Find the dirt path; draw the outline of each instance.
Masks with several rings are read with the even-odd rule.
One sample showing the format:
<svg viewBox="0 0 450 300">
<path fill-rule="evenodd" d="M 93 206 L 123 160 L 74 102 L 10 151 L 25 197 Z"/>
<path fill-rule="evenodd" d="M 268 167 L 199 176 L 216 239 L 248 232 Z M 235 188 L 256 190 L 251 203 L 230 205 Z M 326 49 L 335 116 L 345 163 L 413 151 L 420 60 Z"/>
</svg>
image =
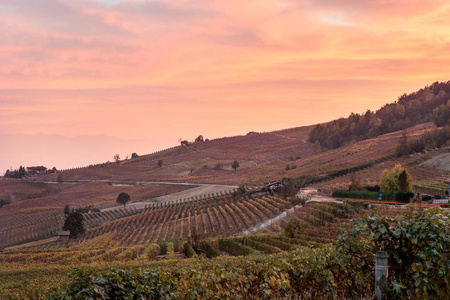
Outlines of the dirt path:
<svg viewBox="0 0 450 300">
<path fill-rule="evenodd" d="M 450 171 L 450 153 L 445 153 L 438 155 L 424 162 L 424 165 L 429 166 L 427 167 L 435 168 L 447 171 Z"/>
<path fill-rule="evenodd" d="M 279 222 L 295 212 L 296 210 L 300 209 L 304 205 L 299 204 L 285 211 L 274 217 L 249 228 L 248 228 L 237 234 L 234 236 L 248 235 L 257 232 L 261 231 L 265 228 L 269 227 L 273 224 L 278 224 Z M 301 197 L 307 196 L 311 198 L 305 202 L 305 204 L 311 202 L 331 202 L 342 203 L 342 201 L 329 197 L 325 197 L 313 195 L 318 191 L 316 189 L 310 188 L 305 188 L 300 191 L 298 195 Z"/>
</svg>

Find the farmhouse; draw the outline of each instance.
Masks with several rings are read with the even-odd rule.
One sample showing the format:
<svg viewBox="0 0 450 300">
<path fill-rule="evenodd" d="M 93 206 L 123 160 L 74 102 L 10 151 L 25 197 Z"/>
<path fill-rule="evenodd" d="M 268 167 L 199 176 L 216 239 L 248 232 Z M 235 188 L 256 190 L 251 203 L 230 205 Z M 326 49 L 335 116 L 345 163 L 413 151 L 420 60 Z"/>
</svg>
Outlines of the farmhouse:
<svg viewBox="0 0 450 300">
<path fill-rule="evenodd" d="M 283 186 L 281 182 L 282 181 L 274 181 L 270 182 L 270 181 L 265 184 L 264 189 L 266 191 L 271 191 Z"/>
<path fill-rule="evenodd" d="M 47 168 L 43 166 L 37 166 L 33 167 L 27 167 L 27 171 L 29 176 L 44 174 L 46 173 Z"/>
<path fill-rule="evenodd" d="M 61 231 L 58 233 L 59 237 L 58 240 L 62 242 L 66 242 L 69 241 L 70 233 L 70 231 L 68 230 L 66 231 Z"/>
</svg>

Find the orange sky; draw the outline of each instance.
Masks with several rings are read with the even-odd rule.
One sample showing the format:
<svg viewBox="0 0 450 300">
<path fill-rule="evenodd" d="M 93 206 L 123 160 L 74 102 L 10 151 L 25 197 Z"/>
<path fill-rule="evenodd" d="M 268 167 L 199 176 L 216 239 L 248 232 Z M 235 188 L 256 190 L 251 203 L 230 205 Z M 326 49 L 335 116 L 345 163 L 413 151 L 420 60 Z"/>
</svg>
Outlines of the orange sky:
<svg viewBox="0 0 450 300">
<path fill-rule="evenodd" d="M 201 134 L 210 138 L 313 124 L 379 107 L 406 92 L 411 92 L 436 81 L 448 81 L 450 72 L 450 4 L 446 1 L 421 1 L 409 0 L 387 1 L 346 0 L 296 1 L 240 1 L 180 0 L 176 1 L 112 0 L 1 0 L 0 8 L 0 136 L 39 133 L 72 137 L 98 134 L 116 137 L 148 140 L 150 151 L 176 144 L 179 138 L 192 139 Z M 9 147 L 2 146 L 0 154 L 0 175 L 5 165 L 16 167 L 22 162 L 5 158 Z M 65 164 L 80 164 L 76 159 Z"/>
</svg>

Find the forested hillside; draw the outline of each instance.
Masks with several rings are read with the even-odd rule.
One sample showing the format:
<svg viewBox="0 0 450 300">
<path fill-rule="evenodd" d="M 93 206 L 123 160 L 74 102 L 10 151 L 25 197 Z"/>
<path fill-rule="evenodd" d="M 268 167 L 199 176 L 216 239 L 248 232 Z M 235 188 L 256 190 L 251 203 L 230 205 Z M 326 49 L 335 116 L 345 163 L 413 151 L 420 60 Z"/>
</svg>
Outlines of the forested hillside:
<svg viewBox="0 0 450 300">
<path fill-rule="evenodd" d="M 363 115 L 353 113 L 347 118 L 343 118 L 324 124 L 320 124 L 315 127 L 310 134 L 309 141 L 313 143 L 320 143 L 320 145 L 329 149 L 333 149 L 362 140 L 378 136 L 379 135 L 404 129 L 427 122 L 432 121 L 438 126 L 444 126 L 448 124 L 450 117 L 450 81 L 446 82 L 436 82 L 431 85 L 410 94 L 404 94 L 395 102 L 384 106 L 375 112 L 369 110 Z"/>
</svg>

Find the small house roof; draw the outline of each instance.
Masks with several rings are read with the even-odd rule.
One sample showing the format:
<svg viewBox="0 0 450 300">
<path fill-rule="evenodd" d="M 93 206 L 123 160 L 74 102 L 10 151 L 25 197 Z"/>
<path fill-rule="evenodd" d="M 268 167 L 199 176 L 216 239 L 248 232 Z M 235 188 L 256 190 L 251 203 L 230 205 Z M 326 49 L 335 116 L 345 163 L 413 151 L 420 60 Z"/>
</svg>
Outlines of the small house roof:
<svg viewBox="0 0 450 300">
<path fill-rule="evenodd" d="M 42 171 L 43 169 L 43 171 L 47 170 L 47 168 L 43 166 L 30 166 L 32 167 L 27 167 L 27 170 L 38 171 Z"/>
<path fill-rule="evenodd" d="M 61 231 L 57 234 L 60 236 L 70 236 L 70 231 L 68 230 L 66 231 Z"/>
</svg>

